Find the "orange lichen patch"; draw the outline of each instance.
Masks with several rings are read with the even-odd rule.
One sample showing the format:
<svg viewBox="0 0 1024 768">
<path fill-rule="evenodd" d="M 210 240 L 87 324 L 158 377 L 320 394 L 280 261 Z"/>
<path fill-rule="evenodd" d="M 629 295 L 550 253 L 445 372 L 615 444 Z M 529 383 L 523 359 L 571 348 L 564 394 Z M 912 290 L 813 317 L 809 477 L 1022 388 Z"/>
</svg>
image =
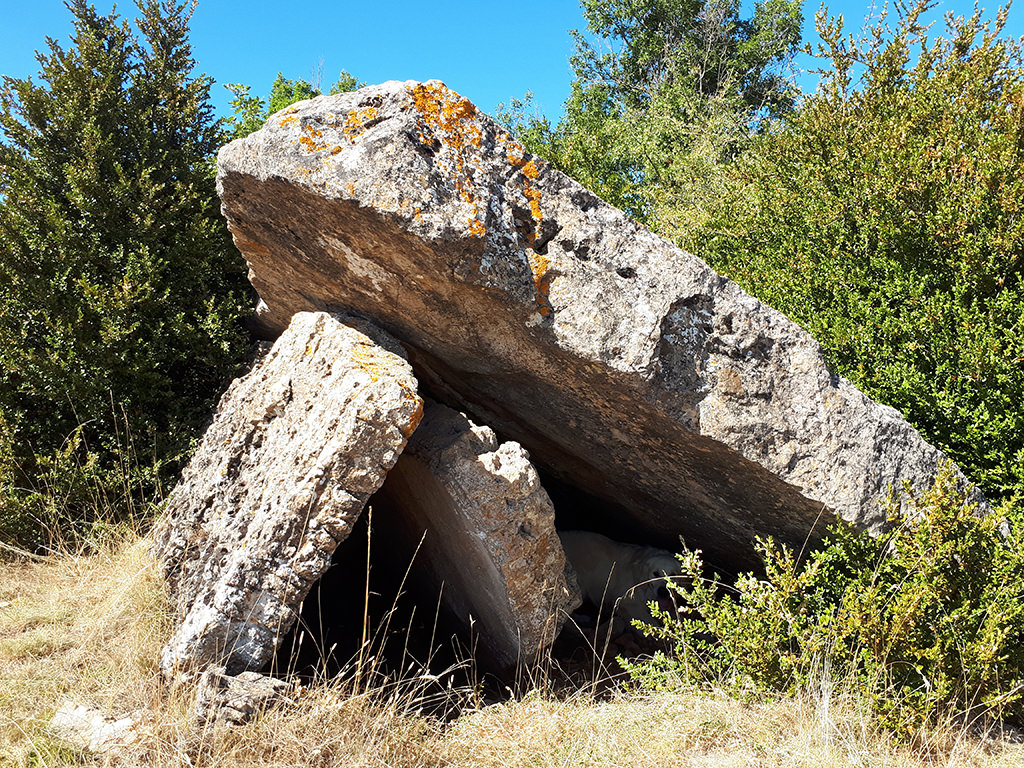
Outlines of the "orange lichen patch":
<svg viewBox="0 0 1024 768">
<path fill-rule="evenodd" d="M 537 283 L 537 287 L 536 300 L 538 313 L 543 317 L 548 317 L 554 312 L 549 297 L 550 285 L 554 276 L 547 274 L 542 277 Z"/>
<path fill-rule="evenodd" d="M 510 165 L 517 167 L 523 165 L 525 150 L 521 145 L 516 142 L 510 145 L 506 153 L 507 160 Z"/>
<path fill-rule="evenodd" d="M 470 217 L 468 221 L 468 226 L 471 233 L 472 234 L 477 237 L 481 237 L 485 235 L 486 231 L 486 226 L 477 217 L 477 211 L 474 210 L 474 216 Z"/>
<path fill-rule="evenodd" d="M 449 150 L 446 158 L 451 164 L 450 171 L 459 197 L 470 207 L 471 213 L 466 222 L 472 235 L 479 237 L 486 233 L 486 227 L 481 218 L 481 207 L 473 192 L 471 171 L 478 170 L 479 159 L 474 158 L 471 148 L 480 148 L 482 141 L 482 132 L 476 121 L 478 112 L 473 103 L 439 83 L 428 83 L 415 85 L 411 90 L 414 108 L 420 114 L 419 141 L 427 146 L 433 146 L 435 141 Z"/>
<path fill-rule="evenodd" d="M 511 141 L 505 155 L 509 164 L 520 169 L 523 175 L 523 193 L 528 202 L 532 218 L 539 225 L 543 220 L 543 214 L 540 203 L 542 195 L 541 191 L 531 184 L 539 178 L 540 172 L 534 160 L 525 161 L 525 148 L 517 142 Z M 548 317 L 553 311 L 549 296 L 550 286 L 554 276 L 549 273 L 549 261 L 545 255 L 534 252 L 527 254 L 535 288 L 537 310 L 542 317 Z M 538 230 L 536 226 L 532 231 L 524 232 L 528 242 L 532 243 L 536 239 Z"/>
<path fill-rule="evenodd" d="M 543 219 L 540 203 L 542 193 L 529 182 L 539 179 L 539 170 L 534 160 L 525 162 L 525 149 L 517 142 L 512 142 L 509 147 L 506 154 L 509 164 L 515 167 L 519 167 L 524 177 L 524 194 L 529 204 L 532 217 L 539 224 Z M 531 242 L 536 236 L 535 231 L 527 236 Z"/>
<path fill-rule="evenodd" d="M 416 401 L 416 409 L 412 415 L 410 422 L 402 431 L 403 436 L 408 440 L 417 429 L 423 417 L 424 405 L 422 399 L 413 393 L 406 392 L 407 396 L 411 395 Z"/>
<path fill-rule="evenodd" d="M 298 118 L 291 115 L 283 117 L 279 122 L 280 127 L 286 127 L 291 124 L 298 122 Z"/>
<path fill-rule="evenodd" d="M 531 214 L 535 221 L 540 223 L 543 218 L 540 205 L 541 191 L 525 183 L 524 193 L 530 205 Z"/>
<path fill-rule="evenodd" d="M 304 147 L 311 152 L 319 151 L 327 148 L 327 145 L 319 140 L 323 135 L 320 130 L 311 125 L 306 125 L 303 129 L 307 135 L 303 135 L 299 137 L 298 142 Z"/>
<path fill-rule="evenodd" d="M 531 253 L 529 257 L 531 271 L 533 272 L 535 280 L 547 273 L 549 266 L 549 261 L 545 255 L 537 253 Z"/>
<path fill-rule="evenodd" d="M 377 118 L 379 114 L 379 108 L 372 106 L 361 109 L 356 109 L 347 114 L 342 130 L 350 142 L 354 143 L 356 139 L 366 130 L 366 125 Z"/>
<path fill-rule="evenodd" d="M 535 288 L 535 297 L 537 309 L 541 316 L 546 317 L 552 313 L 552 307 L 549 296 L 550 287 L 553 277 L 549 270 L 550 265 L 546 255 L 532 252 L 527 254 Z"/>
<path fill-rule="evenodd" d="M 353 349 L 351 356 L 352 362 L 369 374 L 372 382 L 376 382 L 388 366 L 388 362 L 383 359 L 376 348 L 365 344 L 361 344 Z"/>
<path fill-rule="evenodd" d="M 473 123 L 467 125 L 466 121 L 475 119 L 477 115 L 476 107 L 467 99 L 458 95 L 442 84 L 420 83 L 412 89 L 415 108 L 429 126 L 441 131 L 460 144 L 469 143 L 476 147 L 480 146 L 482 135 L 478 126 Z"/>
<path fill-rule="evenodd" d="M 335 155 L 342 151 L 342 147 L 338 146 L 328 148 L 328 144 L 322 141 L 323 132 L 312 125 L 307 125 L 302 128 L 306 135 L 301 135 L 298 139 L 298 143 L 300 144 L 310 152 L 319 152 L 327 149 L 331 155 Z"/>
</svg>

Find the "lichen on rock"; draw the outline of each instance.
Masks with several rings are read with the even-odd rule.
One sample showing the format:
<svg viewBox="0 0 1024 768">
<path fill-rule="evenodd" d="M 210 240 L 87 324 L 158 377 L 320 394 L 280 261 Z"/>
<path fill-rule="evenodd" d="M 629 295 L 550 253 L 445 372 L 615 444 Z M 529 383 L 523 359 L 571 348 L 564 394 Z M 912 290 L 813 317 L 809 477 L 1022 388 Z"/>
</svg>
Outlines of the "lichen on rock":
<svg viewBox="0 0 1024 768">
<path fill-rule="evenodd" d="M 229 674 L 259 669 L 269 661 L 280 640 L 294 622 L 300 602 L 329 565 L 335 548 L 346 538 L 370 495 L 378 489 L 422 417 L 422 403 L 412 371 L 398 343 L 370 324 L 322 313 L 298 313 L 267 355 L 249 374 L 235 381 L 221 400 L 215 418 L 170 498 L 154 534 L 155 548 L 177 609 L 176 629 L 161 658 L 161 667 L 168 675 L 191 674 L 212 665 L 223 665 Z"/>
<path fill-rule="evenodd" d="M 640 540 L 674 550 L 681 536 L 715 560 L 738 568 L 757 564 L 752 542 L 761 535 L 798 547 L 819 534 L 835 514 L 874 530 L 885 523 L 879 500 L 903 480 L 926 488 L 944 459 L 897 412 L 873 402 L 828 369 L 820 346 L 795 323 L 754 299 L 695 256 L 675 248 L 522 148 L 504 129 L 441 83 L 391 82 L 292 106 L 286 119 L 271 119 L 263 129 L 221 149 L 217 184 L 225 214 L 264 304 L 261 318 L 269 329 L 282 329 L 296 311 L 344 306 L 377 321 L 403 342 L 420 379 L 444 401 L 522 445 L 543 468 L 620 510 L 619 519 L 595 519 L 592 527 L 626 527 Z M 325 148 L 310 154 L 295 143 L 312 124 Z M 366 128 L 346 133 L 350 119 Z"/>
</svg>

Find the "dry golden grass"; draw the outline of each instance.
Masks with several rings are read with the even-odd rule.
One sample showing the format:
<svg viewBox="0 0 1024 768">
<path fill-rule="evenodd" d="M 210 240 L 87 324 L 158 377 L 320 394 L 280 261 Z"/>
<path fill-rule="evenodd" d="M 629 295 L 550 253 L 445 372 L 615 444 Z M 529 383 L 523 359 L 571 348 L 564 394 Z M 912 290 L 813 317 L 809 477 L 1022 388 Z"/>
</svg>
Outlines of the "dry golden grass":
<svg viewBox="0 0 1024 768">
<path fill-rule="evenodd" d="M 540 697 L 489 707 L 459 719 L 445 734 L 441 744 L 442 764 L 485 767 L 630 766 L 637 768 L 672 766 L 819 768 L 846 766 L 877 766 L 881 768 L 921 768 L 925 766 L 974 766 L 990 768 L 1024 765 L 1024 748 L 1002 742 L 986 744 L 977 739 L 957 738 L 957 733 L 942 734 L 941 745 L 924 753 L 896 743 L 874 729 L 855 707 L 789 699 L 747 705 L 725 695 L 665 694 L 649 695 L 621 694 L 605 702 L 584 698 L 561 701 Z"/>
<path fill-rule="evenodd" d="M 910 749 L 875 730 L 857 702 L 834 695 L 745 704 L 727 696 L 617 694 L 599 699 L 585 693 L 562 698 L 543 691 L 504 703 L 477 707 L 448 724 L 414 713 L 423 689 L 415 677 L 399 685 L 355 692 L 342 680 L 302 690 L 293 704 L 279 706 L 243 727 L 198 729 L 190 722 L 191 690 L 166 690 L 157 674 L 156 659 L 170 629 L 162 587 L 144 542 L 134 539 L 88 557 L 73 555 L 0 566 L 0 765 L 58 767 L 71 765 L 236 768 L 243 766 L 481 766 L 724 766 L 923 768 L 929 766 L 996 768 L 1024 765 L 1024 746 L 1000 740 L 983 740 L 952 728 L 927 734 L 927 748 Z M 62 744 L 46 731 L 54 711 L 67 699 L 119 716 L 144 709 L 137 742 L 117 756 L 90 755 Z"/>
<path fill-rule="evenodd" d="M 34 752 L 36 764 L 50 765 L 50 756 L 68 752 L 47 736 L 45 726 L 65 698 L 113 711 L 148 706 L 159 693 L 155 680 L 155 660 L 168 631 L 161 583 L 142 543 L 136 540 L 91 556 L 67 555 L 39 561 L 7 562 L 0 566 L 0 764 L 27 764 Z"/>
</svg>

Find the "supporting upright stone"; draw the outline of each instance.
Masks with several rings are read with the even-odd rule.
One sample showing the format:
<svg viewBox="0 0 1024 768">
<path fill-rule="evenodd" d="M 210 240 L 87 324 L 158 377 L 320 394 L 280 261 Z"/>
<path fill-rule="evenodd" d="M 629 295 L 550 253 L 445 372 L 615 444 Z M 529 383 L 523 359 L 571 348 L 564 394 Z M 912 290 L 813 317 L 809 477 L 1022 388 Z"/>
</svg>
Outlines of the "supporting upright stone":
<svg viewBox="0 0 1024 768">
<path fill-rule="evenodd" d="M 282 635 L 293 625 L 300 602 L 329 565 L 336 546 L 346 538 L 370 495 L 378 489 L 422 417 L 422 401 L 417 393 L 417 383 L 398 343 L 364 322 L 359 330 L 326 313 L 299 313 L 266 356 L 248 375 L 235 381 L 221 401 L 214 420 L 169 501 L 155 532 L 155 548 L 177 608 L 177 627 L 161 658 L 161 668 L 172 676 L 220 664 L 230 674 L 259 669 L 269 662 Z"/>
<path fill-rule="evenodd" d="M 554 509 L 524 448 L 513 442 L 500 443 L 491 429 L 473 424 L 465 415 L 428 400 L 423 421 L 378 494 L 377 520 L 401 540 L 406 554 L 415 552 L 413 581 L 433 599 L 438 596 L 463 628 L 463 636 L 477 643 L 478 659 L 494 669 L 505 671 L 534 661 L 554 640 L 569 613 L 580 604 L 579 591 L 556 532 Z"/>
</svg>

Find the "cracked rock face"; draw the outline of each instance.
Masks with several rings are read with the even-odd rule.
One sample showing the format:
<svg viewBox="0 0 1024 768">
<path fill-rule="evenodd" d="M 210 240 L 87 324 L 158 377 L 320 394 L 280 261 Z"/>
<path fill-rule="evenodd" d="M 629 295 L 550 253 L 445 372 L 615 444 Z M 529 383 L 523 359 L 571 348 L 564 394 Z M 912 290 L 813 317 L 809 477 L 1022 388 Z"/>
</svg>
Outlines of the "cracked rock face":
<svg viewBox="0 0 1024 768">
<path fill-rule="evenodd" d="M 192 715 L 193 722 L 202 728 L 219 725 L 230 726 L 242 725 L 248 722 L 261 710 L 289 700 L 296 691 L 295 686 L 289 682 L 250 671 L 243 672 L 236 676 L 227 675 L 223 667 L 213 666 L 205 670 L 200 678 Z"/>
<path fill-rule="evenodd" d="M 713 559 L 745 566 L 753 561 L 751 543 L 758 534 L 800 547 L 816 523 L 826 524 L 834 512 L 867 528 L 884 524 L 877 501 L 903 478 L 918 488 L 930 483 L 942 458 L 895 410 L 876 404 L 826 368 L 820 346 L 795 323 L 754 299 L 699 260 L 646 230 L 522 148 L 497 124 L 438 81 L 391 83 L 298 103 L 272 117 L 260 131 L 224 147 L 219 154 L 218 187 L 225 215 L 262 299 L 260 317 L 267 330 L 280 331 L 296 311 L 343 308 L 372 318 L 404 344 L 418 376 L 437 396 L 524 446 L 537 463 L 567 482 L 627 511 L 634 538 L 675 550 L 679 533 Z"/>
<path fill-rule="evenodd" d="M 580 605 L 579 590 L 555 531 L 555 511 L 525 450 L 515 442 L 500 442 L 491 429 L 473 424 L 465 415 L 428 400 L 423 421 L 381 488 L 387 510 L 377 508 L 378 519 L 400 538 L 407 553 L 415 552 L 412 578 L 433 604 L 439 596 L 467 637 L 477 637 L 480 659 L 493 669 L 506 671 L 533 660 L 552 643 L 569 613 Z"/>
<path fill-rule="evenodd" d="M 348 534 L 370 495 L 378 489 L 421 419 L 423 406 L 412 371 L 394 340 L 363 322 L 358 329 L 327 313 L 298 313 L 268 354 L 248 375 L 235 381 L 220 402 L 214 421 L 169 499 L 165 513 L 155 532 L 155 547 L 178 612 L 176 631 L 162 654 L 161 667 L 168 675 L 186 674 L 218 663 L 230 674 L 261 668 L 269 661 L 281 637 L 293 624 L 300 602 L 329 565 L 335 548 Z"/>
</svg>

